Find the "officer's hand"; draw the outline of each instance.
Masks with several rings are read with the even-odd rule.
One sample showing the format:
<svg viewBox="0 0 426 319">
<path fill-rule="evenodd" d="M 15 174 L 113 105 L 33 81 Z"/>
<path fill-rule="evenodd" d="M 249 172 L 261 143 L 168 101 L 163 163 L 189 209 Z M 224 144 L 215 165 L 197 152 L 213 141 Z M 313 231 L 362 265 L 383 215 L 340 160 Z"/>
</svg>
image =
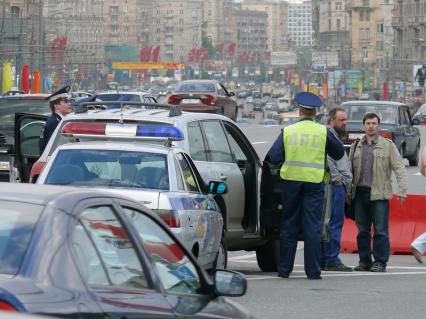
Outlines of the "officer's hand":
<svg viewBox="0 0 426 319">
<path fill-rule="evenodd" d="M 352 199 L 351 195 L 349 192 L 346 197 L 346 203 L 350 204 Z"/>
<path fill-rule="evenodd" d="M 406 198 L 404 197 L 398 197 L 400 202 L 400 205 L 403 206 L 406 200 Z"/>
</svg>

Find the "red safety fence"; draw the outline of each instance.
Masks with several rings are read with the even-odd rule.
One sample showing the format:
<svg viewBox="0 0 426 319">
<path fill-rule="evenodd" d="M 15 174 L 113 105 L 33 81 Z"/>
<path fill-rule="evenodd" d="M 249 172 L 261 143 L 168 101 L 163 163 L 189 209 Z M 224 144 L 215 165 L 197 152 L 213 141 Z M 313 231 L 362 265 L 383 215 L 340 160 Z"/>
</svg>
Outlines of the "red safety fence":
<svg viewBox="0 0 426 319">
<path fill-rule="evenodd" d="M 390 248 L 391 254 L 406 254 L 411 253 L 411 242 L 417 237 L 426 231 L 426 195 L 408 195 L 408 196 L 403 206 L 401 206 L 397 197 L 395 196 L 391 199 L 390 204 L 389 228 L 390 244 Z M 357 237 L 358 231 L 355 222 L 349 219 L 345 219 L 342 236 L 341 245 L 341 251 L 351 253 L 357 252 Z"/>
</svg>

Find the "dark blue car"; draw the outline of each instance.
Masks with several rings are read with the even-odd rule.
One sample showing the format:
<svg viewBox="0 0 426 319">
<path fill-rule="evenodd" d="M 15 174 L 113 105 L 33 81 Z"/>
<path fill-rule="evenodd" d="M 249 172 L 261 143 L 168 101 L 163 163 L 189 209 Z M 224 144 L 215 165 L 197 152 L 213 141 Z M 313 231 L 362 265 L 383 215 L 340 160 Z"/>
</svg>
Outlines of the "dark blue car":
<svg viewBox="0 0 426 319">
<path fill-rule="evenodd" d="M 12 184 L 0 183 L 0 217 L 2 221 L 0 228 L 0 310 L 7 310 L 48 315 L 65 318 L 249 318 L 249 314 L 222 296 L 242 296 L 246 290 L 246 281 L 242 275 L 231 271 L 219 270 L 215 272 L 213 283 L 198 265 L 192 255 L 183 248 L 163 222 L 138 203 L 112 194 L 76 188 L 25 184 Z"/>
</svg>

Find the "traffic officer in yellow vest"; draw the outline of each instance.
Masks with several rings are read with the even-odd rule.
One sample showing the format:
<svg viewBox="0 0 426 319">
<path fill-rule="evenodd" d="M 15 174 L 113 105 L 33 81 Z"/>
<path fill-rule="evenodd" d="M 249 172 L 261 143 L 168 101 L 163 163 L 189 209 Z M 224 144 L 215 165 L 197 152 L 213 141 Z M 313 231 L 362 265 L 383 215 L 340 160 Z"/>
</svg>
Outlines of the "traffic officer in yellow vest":
<svg viewBox="0 0 426 319">
<path fill-rule="evenodd" d="M 285 127 L 271 148 L 268 153 L 269 161 L 276 164 L 282 163 L 280 174 L 283 181 L 282 197 L 284 212 L 280 227 L 280 255 L 278 265 L 278 277 L 288 278 L 293 269 L 300 227 L 303 227 L 305 272 L 309 279 L 321 279 L 320 259 L 321 251 L 321 224 L 324 196 L 325 165 L 327 154 L 336 161 L 344 156 L 344 147 L 340 140 L 325 126 L 314 122 L 317 108 L 321 107 L 323 101 L 317 96 L 308 92 L 300 92 L 295 97 L 294 102 L 299 108 L 300 121 L 295 124 Z"/>
</svg>

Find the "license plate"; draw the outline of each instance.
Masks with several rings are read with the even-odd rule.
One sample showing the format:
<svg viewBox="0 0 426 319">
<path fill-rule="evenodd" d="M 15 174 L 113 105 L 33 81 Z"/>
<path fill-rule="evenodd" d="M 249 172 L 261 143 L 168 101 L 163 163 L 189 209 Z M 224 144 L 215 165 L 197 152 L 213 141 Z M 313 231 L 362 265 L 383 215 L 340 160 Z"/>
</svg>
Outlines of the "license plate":
<svg viewBox="0 0 426 319">
<path fill-rule="evenodd" d="M 9 170 L 10 166 L 9 162 L 4 161 L 0 161 L 0 170 Z"/>
<path fill-rule="evenodd" d="M 349 139 L 352 140 L 360 139 L 365 135 L 362 133 L 350 133 L 349 135 Z"/>
<path fill-rule="evenodd" d="M 198 99 L 183 99 L 181 102 L 181 104 L 198 104 L 202 102 Z"/>
</svg>

